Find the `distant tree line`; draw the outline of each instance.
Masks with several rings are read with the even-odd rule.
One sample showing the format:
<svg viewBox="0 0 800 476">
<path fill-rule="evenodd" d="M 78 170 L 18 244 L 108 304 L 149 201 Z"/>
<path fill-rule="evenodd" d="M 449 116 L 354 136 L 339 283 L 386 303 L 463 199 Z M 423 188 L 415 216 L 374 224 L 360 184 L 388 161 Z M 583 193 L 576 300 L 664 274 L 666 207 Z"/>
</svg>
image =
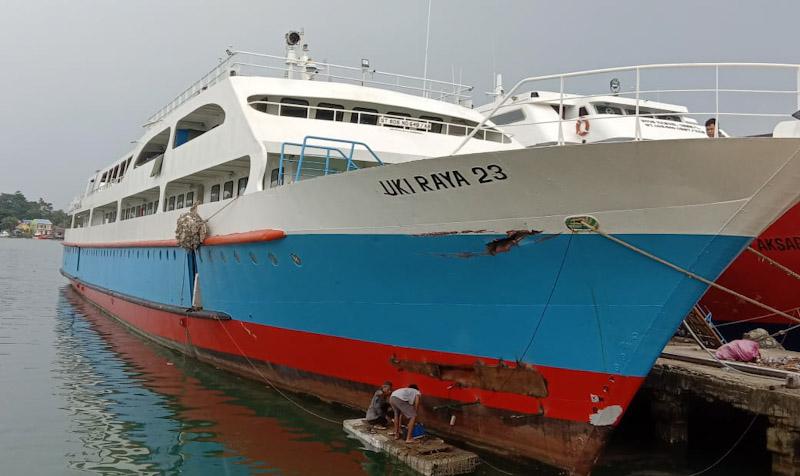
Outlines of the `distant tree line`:
<svg viewBox="0 0 800 476">
<path fill-rule="evenodd" d="M 0 230 L 13 230 L 22 219 L 48 219 L 52 222 L 54 226 L 66 227 L 68 216 L 61 210 L 54 210 L 52 204 L 40 198 L 36 201 L 28 201 L 24 194 L 17 190 L 14 194 L 4 193 L 0 193 Z"/>
</svg>

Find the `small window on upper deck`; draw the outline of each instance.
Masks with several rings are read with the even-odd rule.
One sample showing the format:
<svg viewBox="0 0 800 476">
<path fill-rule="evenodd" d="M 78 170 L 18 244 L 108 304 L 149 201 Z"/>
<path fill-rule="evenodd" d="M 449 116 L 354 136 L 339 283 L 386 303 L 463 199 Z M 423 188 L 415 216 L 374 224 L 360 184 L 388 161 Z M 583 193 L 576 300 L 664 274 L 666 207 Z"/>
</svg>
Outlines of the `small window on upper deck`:
<svg viewBox="0 0 800 476">
<path fill-rule="evenodd" d="M 171 196 L 168 200 L 168 205 L 167 210 L 170 211 L 174 210 L 175 208 L 175 204 L 176 198 L 175 196 Z"/>
<path fill-rule="evenodd" d="M 248 177 L 243 177 L 238 180 L 237 187 L 237 196 L 239 196 L 243 195 L 246 189 L 248 182 Z"/>
<path fill-rule="evenodd" d="M 308 118 L 308 101 L 302 99 L 292 98 L 283 98 L 281 101 L 280 115 L 283 116 L 303 118 Z M 302 106 L 300 107 L 294 107 L 290 105 Z"/>
<path fill-rule="evenodd" d="M 431 127 L 430 132 L 437 133 L 441 133 L 443 124 L 442 125 L 443 120 L 441 117 L 429 116 L 421 115 L 420 119 L 428 121 L 431 121 Z"/>
<path fill-rule="evenodd" d="M 344 112 L 339 112 L 339 110 L 343 110 L 345 108 L 341 105 L 335 104 L 330 103 L 320 102 L 317 107 L 315 114 L 315 119 L 334 121 L 343 121 L 344 117 Z"/>
<path fill-rule="evenodd" d="M 350 122 L 364 124 L 377 125 L 378 121 L 378 111 L 374 109 L 359 107 L 354 107 L 351 115 Z"/>
<path fill-rule="evenodd" d="M 227 199 L 232 198 L 233 194 L 233 181 L 229 181 L 224 183 L 222 199 Z"/>
<path fill-rule="evenodd" d="M 176 126 L 173 148 L 177 147 L 198 137 L 222 124 L 225 120 L 225 112 L 218 104 L 207 104 L 198 108 L 186 116 L 179 120 Z"/>
<path fill-rule="evenodd" d="M 257 95 L 255 96 L 250 96 L 248 99 L 248 104 L 254 109 L 263 113 L 267 113 L 268 109 L 268 104 L 266 104 L 269 100 L 268 96 L 262 95 Z"/>
<path fill-rule="evenodd" d="M 179 209 L 183 208 L 184 204 L 184 194 L 181 194 L 177 196 L 176 203 L 176 208 Z"/>
<path fill-rule="evenodd" d="M 489 119 L 496 125 L 505 125 L 520 122 L 525 120 L 526 116 L 521 108 L 517 108 L 494 116 Z"/>
<path fill-rule="evenodd" d="M 187 192 L 186 195 L 186 205 L 187 207 L 191 207 L 194 203 L 194 192 Z"/>
<path fill-rule="evenodd" d="M 623 115 L 622 109 L 618 106 L 605 103 L 595 103 L 593 104 L 598 114 L 621 115 Z"/>
<path fill-rule="evenodd" d="M 220 197 L 220 186 L 221 185 L 217 184 L 211 187 L 210 196 L 210 201 L 213 202 L 219 201 Z"/>
</svg>

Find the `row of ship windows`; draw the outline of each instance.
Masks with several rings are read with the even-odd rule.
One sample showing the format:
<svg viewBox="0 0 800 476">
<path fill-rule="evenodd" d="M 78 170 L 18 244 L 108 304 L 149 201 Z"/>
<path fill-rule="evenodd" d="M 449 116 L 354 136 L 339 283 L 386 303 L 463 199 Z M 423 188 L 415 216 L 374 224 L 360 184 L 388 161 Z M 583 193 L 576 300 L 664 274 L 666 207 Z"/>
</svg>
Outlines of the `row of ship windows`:
<svg viewBox="0 0 800 476">
<path fill-rule="evenodd" d="M 460 136 L 467 136 L 478 123 L 461 119 L 451 119 L 452 123 L 447 122 L 441 117 L 426 115 L 420 111 L 416 111 L 415 115 L 405 112 L 394 111 L 380 112 L 374 108 L 357 106 L 348 111 L 343 105 L 327 102 L 319 102 L 314 106 L 310 105 L 309 101 L 304 99 L 288 97 L 281 98 L 279 102 L 271 102 L 267 96 L 251 96 L 247 101 L 253 109 L 266 113 L 289 117 L 344 122 L 346 113 L 350 123 L 377 125 L 393 128 L 418 130 L 441 134 Z M 474 138 L 498 142 L 510 142 L 509 138 L 497 130 L 484 129 L 475 134 Z"/>
<path fill-rule="evenodd" d="M 97 248 L 84 248 L 80 253 L 85 256 L 95 256 L 113 258 L 113 257 L 128 258 L 139 258 L 167 260 L 177 260 L 177 252 L 175 249 L 167 250 L 159 249 L 159 251 L 147 249 L 146 250 L 140 249 L 133 250 L 129 249 Z M 71 249 L 70 253 L 76 253 L 79 248 L 76 247 Z"/>
<path fill-rule="evenodd" d="M 170 196 L 166 200 L 164 207 L 164 211 L 171 211 L 184 208 L 189 208 L 195 203 L 195 192 L 191 191 Z M 159 200 L 155 200 L 141 205 L 127 208 L 123 210 L 122 219 L 123 220 L 154 214 L 158 209 Z M 222 184 L 216 184 L 212 186 L 210 190 L 209 201 L 212 202 L 229 199 L 234 197 L 234 181 L 230 180 Z M 237 183 L 237 195 L 243 195 L 248 182 L 248 177 L 241 177 Z M 114 222 L 113 218 L 106 222 Z"/>
<path fill-rule="evenodd" d="M 177 260 L 177 251 L 174 249 L 169 250 L 159 249 L 158 251 L 149 249 L 116 249 L 94 248 L 86 248 L 81 252 L 85 256 L 95 256 L 111 258 L 115 257 L 122 258 L 172 260 Z M 197 256 L 200 262 L 207 261 L 213 263 L 216 258 L 223 263 L 227 263 L 228 259 L 224 250 L 215 250 L 209 247 L 198 251 Z M 278 256 L 271 252 L 266 253 L 266 260 L 274 266 L 279 264 Z M 291 253 L 289 257 L 293 264 L 299 267 L 302 265 L 302 260 L 297 254 Z M 259 259 L 257 253 L 249 252 L 246 258 L 253 264 L 259 264 Z M 242 263 L 242 258 L 237 250 L 233 250 L 231 254 L 232 259 L 238 263 Z M 77 253 L 79 248 L 75 247 L 69 247 L 66 252 L 72 254 Z"/>
</svg>

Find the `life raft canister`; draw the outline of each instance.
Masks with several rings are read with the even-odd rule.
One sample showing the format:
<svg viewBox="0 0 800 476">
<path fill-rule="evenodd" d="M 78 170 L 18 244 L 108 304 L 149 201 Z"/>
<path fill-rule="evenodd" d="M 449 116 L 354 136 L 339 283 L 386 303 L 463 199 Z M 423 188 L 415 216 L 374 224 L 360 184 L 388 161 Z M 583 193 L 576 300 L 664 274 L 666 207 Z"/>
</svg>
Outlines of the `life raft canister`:
<svg viewBox="0 0 800 476">
<path fill-rule="evenodd" d="M 577 135 L 581 137 L 585 137 L 589 134 L 590 128 L 590 123 L 588 119 L 578 119 L 576 122 L 575 131 Z"/>
</svg>

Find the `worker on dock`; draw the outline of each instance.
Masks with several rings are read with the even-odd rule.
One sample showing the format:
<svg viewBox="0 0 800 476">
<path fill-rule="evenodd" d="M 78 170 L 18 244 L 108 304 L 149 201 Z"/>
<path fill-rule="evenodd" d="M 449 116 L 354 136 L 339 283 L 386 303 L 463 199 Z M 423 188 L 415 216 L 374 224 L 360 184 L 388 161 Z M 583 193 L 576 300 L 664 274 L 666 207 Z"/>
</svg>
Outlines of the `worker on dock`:
<svg viewBox="0 0 800 476">
<path fill-rule="evenodd" d="M 393 414 L 391 406 L 389 403 L 389 398 L 392 392 L 392 383 L 389 381 L 385 381 L 380 388 L 376 390 L 372 398 L 366 413 L 366 421 L 372 425 L 379 426 L 386 428 L 392 420 Z"/>
<path fill-rule="evenodd" d="M 400 388 L 391 393 L 390 403 L 395 415 L 394 422 L 394 431 L 396 440 L 402 438 L 401 427 L 403 416 L 409 419 L 405 442 L 410 443 L 415 441 L 412 436 L 420 402 L 421 392 L 416 384 L 412 384 L 407 387 Z"/>
</svg>

